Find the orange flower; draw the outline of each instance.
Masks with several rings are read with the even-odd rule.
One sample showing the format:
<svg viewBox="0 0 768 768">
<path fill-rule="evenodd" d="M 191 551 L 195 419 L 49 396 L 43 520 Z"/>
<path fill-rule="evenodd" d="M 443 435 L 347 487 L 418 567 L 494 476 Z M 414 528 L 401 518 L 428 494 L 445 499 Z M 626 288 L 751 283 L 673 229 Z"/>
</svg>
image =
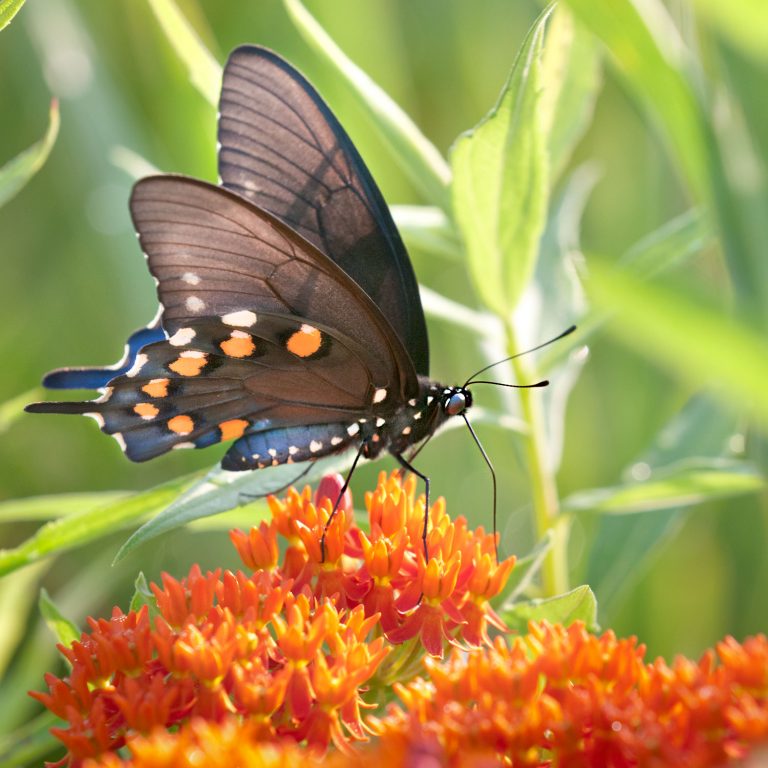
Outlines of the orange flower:
<svg viewBox="0 0 768 768">
<path fill-rule="evenodd" d="M 380 744 L 365 757 L 370 766 L 405 764 L 427 749 L 437 764 L 455 766 L 548 765 L 611 768 L 681 766 L 717 766 L 748 756 L 750 747 L 768 742 L 768 640 L 763 636 L 748 639 L 742 646 L 730 637 L 718 646 L 719 666 L 710 651 L 697 663 L 679 657 L 671 666 L 659 660 L 649 665 L 643 662 L 644 650 L 633 638 L 619 641 L 611 631 L 599 637 L 589 634 L 579 622 L 567 629 L 545 623 L 530 625 L 530 634 L 509 644 L 498 637 L 492 648 L 461 653 L 454 651 L 446 663 L 426 658 L 427 677 L 396 688 L 403 705 L 391 707 L 386 717 L 370 720 Z"/>
</svg>

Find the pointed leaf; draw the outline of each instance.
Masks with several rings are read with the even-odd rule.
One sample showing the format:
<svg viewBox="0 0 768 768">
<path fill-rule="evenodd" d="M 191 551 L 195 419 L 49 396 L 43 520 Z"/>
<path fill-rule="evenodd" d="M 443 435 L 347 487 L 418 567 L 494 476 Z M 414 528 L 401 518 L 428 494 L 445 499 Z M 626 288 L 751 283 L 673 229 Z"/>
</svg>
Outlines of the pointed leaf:
<svg viewBox="0 0 768 768">
<path fill-rule="evenodd" d="M 72 621 L 63 615 L 50 597 L 48 593 L 45 589 L 41 589 L 39 601 L 39 609 L 42 616 L 50 630 L 61 644 L 66 646 L 70 646 L 72 642 L 80 639 L 82 632 L 80 628 Z"/>
<path fill-rule="evenodd" d="M 6 203 L 19 192 L 44 164 L 55 142 L 58 133 L 60 121 L 58 104 L 58 100 L 52 99 L 50 107 L 48 128 L 44 137 L 1 167 L 0 172 L 0 207 Z"/>
<path fill-rule="evenodd" d="M 295 465 L 283 465 L 253 472 L 229 472 L 217 467 L 192 486 L 140 528 L 126 541 L 117 554 L 114 563 L 118 562 L 135 549 L 159 535 L 194 521 L 261 500 L 250 507 L 252 523 L 257 523 L 269 515 L 265 497 L 271 494 L 277 494 L 296 482 L 308 483 L 330 472 L 340 471 L 351 466 L 352 455 L 346 454 L 341 456 L 330 456 L 302 467 Z"/>
<path fill-rule="evenodd" d="M 563 594 L 551 598 L 534 600 L 517 604 L 500 614 L 503 620 L 512 631 L 523 633 L 527 631 L 528 622 L 545 620 L 553 624 L 560 624 L 567 627 L 575 621 L 581 620 L 585 623 L 588 630 L 597 631 L 597 603 L 594 595 L 589 586 L 583 585 Z"/>
<path fill-rule="evenodd" d="M 453 191 L 453 209 L 466 246 L 470 270 L 476 290 L 486 305 L 499 315 L 507 317 L 515 307 L 532 275 L 546 214 L 548 188 L 546 138 L 539 113 L 541 53 L 545 25 L 551 11 L 545 11 L 528 34 L 519 53 L 497 105 L 477 127 L 459 137 L 452 149 L 451 160 L 454 174 Z"/>
</svg>

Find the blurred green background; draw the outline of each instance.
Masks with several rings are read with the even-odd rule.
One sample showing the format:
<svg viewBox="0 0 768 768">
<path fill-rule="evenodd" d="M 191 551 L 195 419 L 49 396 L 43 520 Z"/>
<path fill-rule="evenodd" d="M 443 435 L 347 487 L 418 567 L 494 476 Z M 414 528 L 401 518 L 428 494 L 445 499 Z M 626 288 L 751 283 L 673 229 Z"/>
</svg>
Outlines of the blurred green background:
<svg viewBox="0 0 768 768">
<path fill-rule="evenodd" d="M 0 163 L 9 160 L 44 134 L 51 95 L 61 99 L 61 132 L 45 167 L 0 212 L 2 275 L 0 282 L 0 402 L 29 391 L 52 367 L 114 363 L 128 334 L 154 316 L 155 290 L 132 232 L 127 207 L 132 180 L 114 161 L 116 148 L 129 148 L 163 171 L 184 173 L 215 181 L 215 111 L 195 89 L 145 1 L 31 0 L 0 37 Z M 768 616 L 767 520 L 765 492 L 710 499 L 679 512 L 673 505 L 645 514 L 600 519 L 588 509 L 575 513 L 570 544 L 571 584 L 590 583 L 597 593 L 601 626 L 639 635 L 654 655 L 697 654 L 729 632 L 739 637 L 765 629 Z M 759 4 L 734 3 L 733 17 L 704 0 L 668 3 L 664 45 L 674 42 L 687 52 L 680 70 L 707 108 L 707 130 L 717 133 L 728 176 L 717 201 L 728 216 L 704 214 L 698 234 L 686 241 L 685 258 L 660 279 L 668 297 L 703 306 L 726 327 L 735 314 L 760 338 L 765 336 L 763 230 L 768 218 L 765 201 L 767 47 L 749 19 L 766 24 Z M 534 2 L 434 0 L 336 0 L 305 4 L 347 55 L 391 95 L 444 155 L 458 135 L 476 124 L 496 101 L 526 32 L 542 9 Z M 587 265 L 616 263 L 646 236 L 706 201 L 687 185 L 680 145 L 668 140 L 661 121 L 618 72 L 609 54 L 604 60 L 593 114 L 567 165 L 554 180 L 553 201 L 578 167 L 594 181 L 581 224 L 581 245 Z M 630 323 L 616 326 L 610 318 L 582 340 L 591 350 L 568 401 L 558 487 L 562 498 L 587 489 L 617 486 L 623 473 L 660 441 L 659 434 L 711 379 L 695 370 L 686 376 L 654 352 L 654 335 Z M 0 436 L 0 500 L 77 491 L 146 488 L 197 468 L 214 466 L 222 449 L 175 453 L 146 464 L 132 465 L 90 420 L 23 415 Z M 312 80 L 346 126 L 390 204 L 423 203 L 350 95 L 305 44 L 278 0 L 244 3 L 182 2 L 178 4 L 220 62 L 241 42 L 261 43 L 282 53 Z M 175 531 L 134 553 L 115 570 L 107 566 L 126 532 L 63 556 L 27 578 L 26 595 L 36 593 L 38 576 L 76 621 L 129 601 L 138 569 L 154 580 L 162 569 L 180 575 L 196 560 L 204 566 L 237 565 L 223 530 Z M 453 514 L 464 513 L 475 524 L 490 525 L 490 482 L 486 468 L 465 430 L 456 429 L 430 444 L 420 464 Z M 524 555 L 536 543 L 530 520 L 531 491 L 517 437 L 481 423 L 477 429 L 502 476 L 499 507 L 505 551 Z M 760 429 L 753 427 L 742 400 L 726 387 L 715 405 L 695 411 L 686 451 L 715 438 L 706 432 L 716 421 L 729 436 L 728 453 L 747 458 L 760 475 L 765 462 Z M 434 377 L 451 384 L 462 381 L 483 363 L 473 332 L 429 318 Z M 480 305 L 469 289 L 464 263 L 416 249 L 411 253 L 420 283 L 474 308 Z M 723 220 L 734 222 L 742 237 L 727 260 L 712 233 Z M 620 56 L 622 30 L 604 3 L 595 3 L 594 31 L 614 34 Z M 3 546 L 12 547 L 31 534 L 40 522 L 15 522 L 2 527 Z M 352 482 L 359 502 L 386 461 L 361 468 Z M 480 405 L 513 410 L 514 403 L 487 388 L 475 394 Z M 32 612 L 18 631 L 35 633 L 38 650 L 51 644 Z M 711 368 L 718 370 L 724 351 L 712 337 Z M 739 260 L 754 267 L 738 284 L 732 266 Z M 651 299 L 641 309 L 653 321 L 658 309 Z M 707 345 L 693 323 L 692 346 Z M 77 578 L 87 562 L 91 579 Z"/>
</svg>

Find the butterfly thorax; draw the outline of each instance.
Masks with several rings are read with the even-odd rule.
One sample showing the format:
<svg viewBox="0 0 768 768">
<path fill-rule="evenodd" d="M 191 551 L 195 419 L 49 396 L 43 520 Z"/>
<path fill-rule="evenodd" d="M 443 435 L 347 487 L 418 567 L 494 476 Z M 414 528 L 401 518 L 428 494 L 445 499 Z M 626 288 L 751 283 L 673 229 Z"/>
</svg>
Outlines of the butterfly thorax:
<svg viewBox="0 0 768 768">
<path fill-rule="evenodd" d="M 364 420 L 361 424 L 361 434 L 363 445 L 363 455 L 369 458 L 375 458 L 385 450 L 393 454 L 400 454 L 433 434 L 450 416 L 459 415 L 473 403 L 471 393 L 465 387 L 447 387 L 425 377 L 419 376 L 419 395 L 409 400 L 392 412 L 382 414 L 374 418 Z"/>
</svg>

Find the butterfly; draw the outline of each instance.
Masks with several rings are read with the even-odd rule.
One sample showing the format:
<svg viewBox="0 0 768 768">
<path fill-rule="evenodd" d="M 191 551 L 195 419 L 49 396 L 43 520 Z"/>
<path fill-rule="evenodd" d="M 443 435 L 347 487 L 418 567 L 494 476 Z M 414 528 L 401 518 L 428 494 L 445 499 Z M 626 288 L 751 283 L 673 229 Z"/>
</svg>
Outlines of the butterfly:
<svg viewBox="0 0 768 768">
<path fill-rule="evenodd" d="M 429 378 L 429 345 L 424 315 L 414 271 L 384 199 L 348 135 L 310 83 L 294 67 L 275 53 L 257 46 L 242 46 L 232 52 L 224 69 L 218 129 L 220 186 L 180 175 L 157 175 L 136 182 L 130 200 L 131 215 L 157 289 L 161 308 L 155 321 L 129 338 L 123 360 L 111 368 L 60 369 L 45 376 L 44 385 L 54 388 L 95 388 L 103 392 L 98 399 L 82 402 L 41 402 L 26 406 L 30 412 L 83 414 L 95 418 L 102 430 L 116 439 L 130 460 L 145 461 L 177 448 L 201 448 L 234 439 L 220 465 L 226 470 L 239 471 L 307 461 L 353 449 L 357 451 L 342 494 L 361 456 L 371 460 L 385 452 L 425 481 L 429 500 L 429 478 L 413 467 L 409 458 L 450 417 L 465 416 L 473 401 L 468 382 L 461 386 L 445 386 Z"/>
</svg>

